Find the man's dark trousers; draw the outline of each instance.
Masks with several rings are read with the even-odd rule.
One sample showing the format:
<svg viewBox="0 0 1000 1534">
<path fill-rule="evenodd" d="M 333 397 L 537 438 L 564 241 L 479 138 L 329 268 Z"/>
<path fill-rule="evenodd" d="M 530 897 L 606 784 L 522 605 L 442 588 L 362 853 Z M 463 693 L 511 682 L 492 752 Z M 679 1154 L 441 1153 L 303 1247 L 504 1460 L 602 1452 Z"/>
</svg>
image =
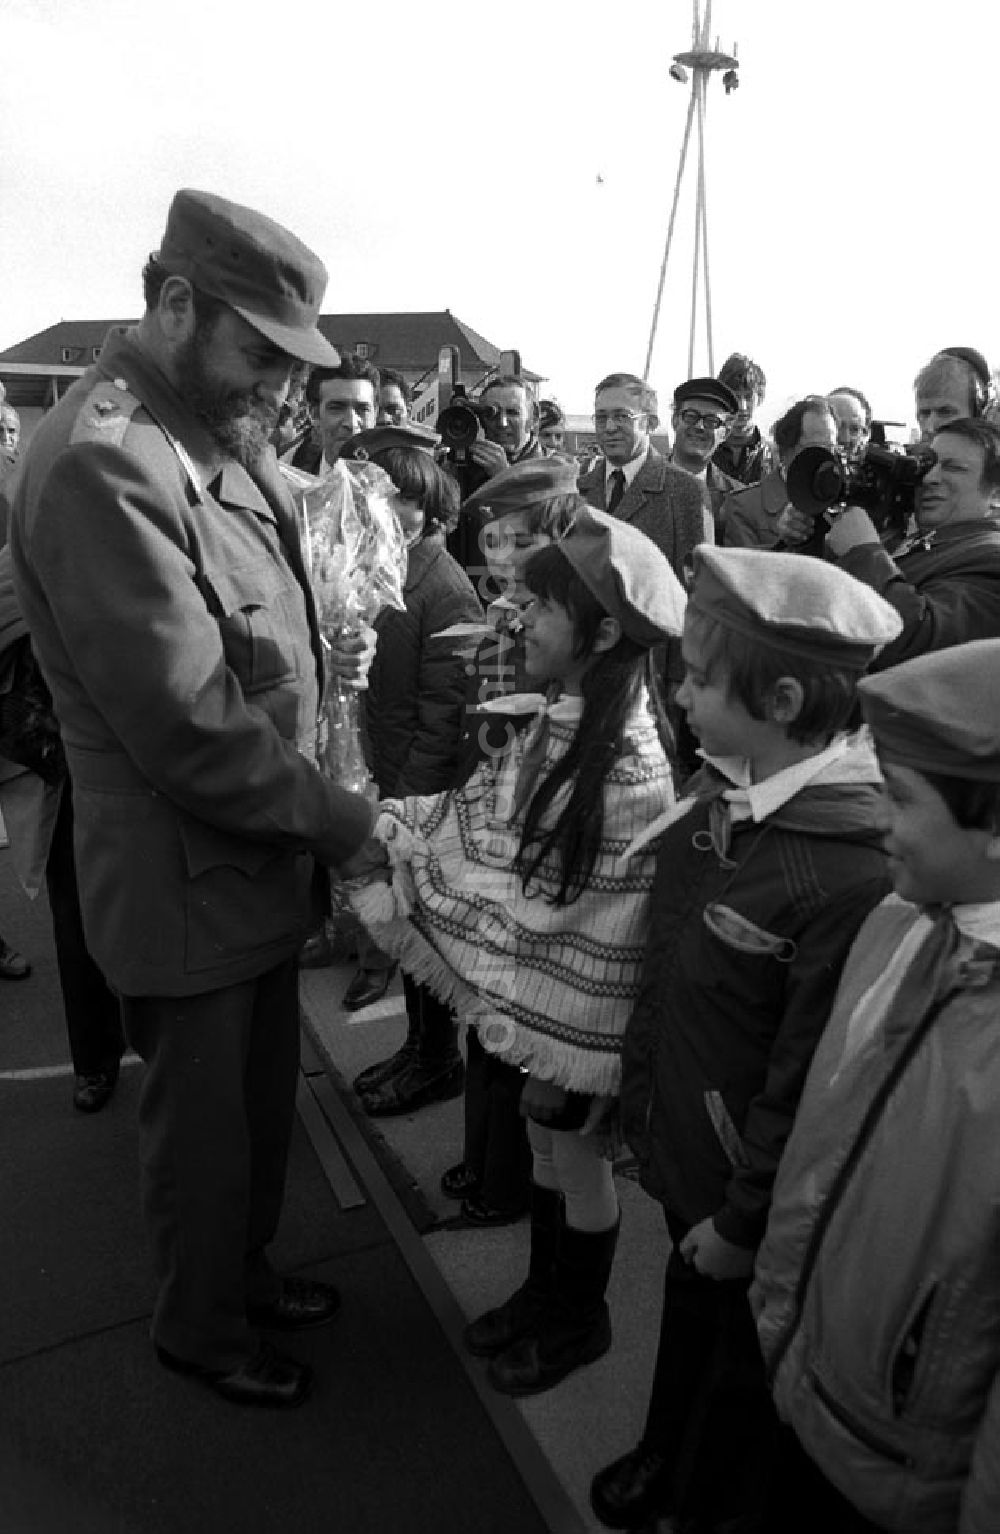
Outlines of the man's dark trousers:
<svg viewBox="0 0 1000 1534">
<path fill-rule="evenodd" d="M 73 842 L 72 788 L 68 779 L 64 783 L 48 855 L 45 872 L 61 990 L 74 1072 L 78 1077 L 116 1071 L 125 1045 L 120 1003 L 87 948 L 79 899 Z"/>
<path fill-rule="evenodd" d="M 265 1253 L 280 1217 L 294 1109 L 299 1057 L 298 967 L 294 954 L 261 976 L 208 993 L 186 997 L 124 998 L 123 1009 L 128 1040 L 145 1063 L 139 1116 L 144 1208 L 158 1289 L 151 1330 L 154 1343 L 176 1357 L 207 1369 L 229 1371 L 256 1351 L 245 1309 L 275 1299 L 279 1285 Z"/>
</svg>

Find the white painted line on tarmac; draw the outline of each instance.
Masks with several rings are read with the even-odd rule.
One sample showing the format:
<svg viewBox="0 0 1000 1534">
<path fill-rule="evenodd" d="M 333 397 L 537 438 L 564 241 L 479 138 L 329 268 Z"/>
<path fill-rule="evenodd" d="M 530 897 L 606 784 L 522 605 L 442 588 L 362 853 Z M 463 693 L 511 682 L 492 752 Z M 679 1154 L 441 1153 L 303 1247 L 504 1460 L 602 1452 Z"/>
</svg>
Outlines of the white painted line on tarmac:
<svg viewBox="0 0 1000 1534">
<path fill-rule="evenodd" d="M 32 1068 L 12 1071 L 0 1071 L 0 1081 L 31 1081 L 74 1076 L 75 1072 L 72 1063 Z M 140 1058 L 128 1052 L 121 1061 L 122 1067 L 133 1066 L 141 1063 Z"/>
</svg>

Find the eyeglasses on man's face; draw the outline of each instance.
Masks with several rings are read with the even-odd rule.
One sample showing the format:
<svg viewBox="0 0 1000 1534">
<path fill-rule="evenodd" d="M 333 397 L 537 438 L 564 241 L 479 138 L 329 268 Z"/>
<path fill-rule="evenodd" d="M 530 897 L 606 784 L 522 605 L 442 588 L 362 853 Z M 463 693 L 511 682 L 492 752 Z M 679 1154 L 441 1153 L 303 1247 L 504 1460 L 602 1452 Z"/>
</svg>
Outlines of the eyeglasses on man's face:
<svg viewBox="0 0 1000 1534">
<path fill-rule="evenodd" d="M 632 411 L 624 409 L 615 409 L 611 410 L 595 412 L 594 421 L 596 429 L 603 429 L 609 426 L 626 425 L 642 419 L 645 413 L 641 411 Z"/>
<path fill-rule="evenodd" d="M 712 414 L 706 414 L 689 408 L 679 411 L 679 420 L 689 427 L 694 428 L 703 422 L 709 431 L 714 432 L 728 425 L 728 418 Z"/>
</svg>

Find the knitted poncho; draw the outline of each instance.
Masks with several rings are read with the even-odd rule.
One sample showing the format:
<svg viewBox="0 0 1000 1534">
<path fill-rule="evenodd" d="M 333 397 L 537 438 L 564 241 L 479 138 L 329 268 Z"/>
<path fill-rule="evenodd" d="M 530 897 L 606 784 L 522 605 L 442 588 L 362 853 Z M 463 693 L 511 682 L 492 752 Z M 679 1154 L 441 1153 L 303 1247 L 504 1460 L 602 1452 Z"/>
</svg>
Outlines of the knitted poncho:
<svg viewBox="0 0 1000 1534">
<path fill-rule="evenodd" d="M 655 857 L 650 847 L 618 867 L 618 860 L 636 834 L 674 799 L 669 769 L 645 697 L 626 725 L 624 748 L 604 783 L 604 836 L 591 877 L 580 898 L 562 907 L 549 903 L 558 886 L 556 867 L 541 865 L 526 890 L 512 866 L 519 844 L 524 810 L 515 808 L 520 767 L 536 742 L 545 746 L 538 782 L 568 748 L 579 722 L 576 699 L 554 703 L 526 734 L 513 735 L 505 755 L 481 762 L 465 786 L 435 795 L 383 802 L 374 833 L 389 852 L 392 882 L 365 888 L 352 897 L 359 915 L 383 947 L 477 1028 L 484 1047 L 548 1081 L 581 1092 L 615 1094 L 619 1088 L 621 1039 L 637 994 Z M 546 818 L 558 816 L 569 786 L 549 808 Z"/>
</svg>

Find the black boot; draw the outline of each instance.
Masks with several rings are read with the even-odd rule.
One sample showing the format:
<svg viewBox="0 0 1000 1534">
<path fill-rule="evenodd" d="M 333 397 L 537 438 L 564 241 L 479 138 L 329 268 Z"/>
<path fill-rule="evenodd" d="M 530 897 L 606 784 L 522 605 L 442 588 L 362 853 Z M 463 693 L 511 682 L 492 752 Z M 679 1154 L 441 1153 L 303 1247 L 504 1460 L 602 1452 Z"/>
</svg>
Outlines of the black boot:
<svg viewBox="0 0 1000 1534">
<path fill-rule="evenodd" d="M 493 1357 L 529 1333 L 539 1319 L 552 1292 L 558 1248 L 563 1224 L 563 1201 L 561 1192 L 531 1183 L 531 1224 L 529 1270 L 527 1279 L 502 1305 L 485 1313 L 467 1326 L 463 1335 L 467 1351 L 478 1357 Z"/>
<path fill-rule="evenodd" d="M 553 1387 L 575 1369 L 596 1360 L 608 1350 L 612 1339 L 610 1319 L 605 1294 L 613 1263 L 621 1218 L 611 1228 L 600 1232 L 585 1232 L 563 1225 L 557 1252 L 553 1289 L 549 1300 L 532 1331 L 493 1359 L 488 1371 L 491 1384 L 503 1393 L 515 1396 L 535 1394 Z"/>
<path fill-rule="evenodd" d="M 369 1093 L 403 1071 L 418 1056 L 420 1035 L 419 1020 L 408 1015 L 407 1034 L 403 1044 L 392 1056 L 376 1062 L 362 1071 L 353 1081 L 354 1091 L 360 1096 Z"/>
</svg>

